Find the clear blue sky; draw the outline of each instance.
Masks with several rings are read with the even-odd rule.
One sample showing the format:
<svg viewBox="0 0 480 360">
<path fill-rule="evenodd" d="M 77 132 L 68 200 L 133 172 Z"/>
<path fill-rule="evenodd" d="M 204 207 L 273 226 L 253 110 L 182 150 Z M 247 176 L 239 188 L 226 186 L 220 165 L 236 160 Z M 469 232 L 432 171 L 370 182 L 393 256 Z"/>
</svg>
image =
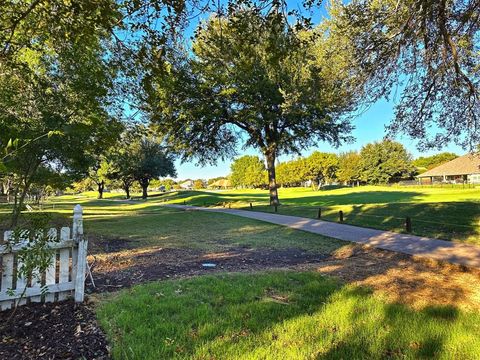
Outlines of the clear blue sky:
<svg viewBox="0 0 480 360">
<path fill-rule="evenodd" d="M 355 138 L 355 141 L 349 144 L 345 144 L 338 148 L 334 148 L 327 143 L 320 142 L 313 147 L 304 152 L 302 155 L 307 155 L 316 150 L 328 152 L 341 152 L 351 150 L 360 150 L 362 146 L 370 142 L 379 141 L 383 139 L 386 134 L 385 127 L 393 118 L 394 105 L 393 101 L 380 100 L 357 118 L 354 120 L 355 129 L 352 134 Z M 183 179 L 190 178 L 195 179 L 199 178 L 206 179 L 221 176 L 225 176 L 229 174 L 231 160 L 226 161 L 220 161 L 214 166 L 197 166 L 194 162 L 182 163 L 177 160 L 177 167 L 178 179 Z M 439 150 L 434 150 L 427 152 L 419 152 L 417 148 L 417 142 L 407 137 L 399 137 L 395 139 L 402 143 L 414 157 L 431 155 L 443 151 L 455 152 L 462 155 L 465 151 L 456 145 L 452 144 Z M 312 19 L 314 23 L 318 23 L 327 13 L 322 5 L 322 9 L 316 9 L 313 14 Z M 250 148 L 243 151 L 239 148 L 239 156 L 246 154 L 262 156 L 259 152 L 254 149 Z M 298 4 L 296 0 L 288 0 L 289 8 L 298 8 Z M 187 30 L 187 33 L 192 33 L 197 24 L 193 23 Z M 280 161 L 288 160 L 290 157 L 281 157 Z M 204 19 L 208 16 L 201 16 Z M 322 4 L 327 3 L 323 0 Z"/>
<path fill-rule="evenodd" d="M 375 104 L 367 111 L 360 116 L 354 121 L 355 129 L 352 134 L 355 138 L 354 142 L 342 146 L 337 149 L 326 143 L 320 142 L 314 147 L 305 152 L 303 155 L 307 155 L 315 150 L 330 152 L 341 152 L 349 150 L 359 150 L 364 145 L 370 142 L 382 140 L 386 133 L 385 126 L 390 122 L 393 117 L 393 103 L 382 100 Z M 231 161 L 223 162 L 219 161 L 216 166 L 198 166 L 193 162 L 181 164 L 178 160 L 177 165 L 178 179 L 195 178 L 201 178 L 206 179 L 214 177 L 228 175 L 230 167 Z M 453 144 L 439 150 L 434 150 L 427 152 L 421 152 L 416 148 L 418 142 L 407 137 L 398 137 L 396 140 L 402 143 L 414 157 L 431 155 L 443 151 L 455 152 L 460 155 L 466 151 Z M 248 149 L 243 152 L 240 148 L 239 155 L 247 154 L 262 155 L 254 149 Z M 283 157 L 279 160 L 288 160 L 288 157 Z"/>
</svg>

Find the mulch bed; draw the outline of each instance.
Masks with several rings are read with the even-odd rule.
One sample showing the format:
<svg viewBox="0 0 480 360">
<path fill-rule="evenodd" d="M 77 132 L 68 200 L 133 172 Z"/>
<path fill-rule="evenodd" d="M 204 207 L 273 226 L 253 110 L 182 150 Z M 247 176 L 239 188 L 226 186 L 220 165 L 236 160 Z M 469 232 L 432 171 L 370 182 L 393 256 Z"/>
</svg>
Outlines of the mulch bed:
<svg viewBox="0 0 480 360">
<path fill-rule="evenodd" d="M 75 305 L 72 299 L 57 303 L 35 304 L 19 307 L 10 320 L 12 310 L 0 312 L 0 359 L 7 359 L 11 360 L 26 359 L 109 359 L 109 349 L 105 336 L 98 326 L 95 315 L 89 304 Z"/>
<path fill-rule="evenodd" d="M 328 257 L 328 255 L 314 254 L 297 249 L 275 250 L 268 250 L 241 248 L 231 248 L 225 251 L 208 253 L 197 250 L 168 248 L 154 248 L 146 250 L 132 250 L 127 253 L 116 253 L 103 255 L 95 260 L 93 274 L 96 287 L 92 287 L 91 283 L 87 283 L 87 292 L 99 292 L 114 291 L 149 281 L 195 276 L 209 274 L 217 272 L 240 272 L 293 267 L 302 264 L 317 263 Z M 215 267 L 203 267 L 205 263 L 215 264 Z"/>
</svg>

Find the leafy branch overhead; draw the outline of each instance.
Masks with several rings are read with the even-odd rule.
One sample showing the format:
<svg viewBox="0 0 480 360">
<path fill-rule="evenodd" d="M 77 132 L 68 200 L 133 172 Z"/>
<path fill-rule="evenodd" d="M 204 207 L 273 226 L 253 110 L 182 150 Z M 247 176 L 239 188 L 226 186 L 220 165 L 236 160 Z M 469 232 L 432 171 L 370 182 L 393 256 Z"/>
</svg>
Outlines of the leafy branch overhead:
<svg viewBox="0 0 480 360">
<path fill-rule="evenodd" d="M 422 147 L 440 147 L 452 141 L 472 151 L 480 141 L 480 70 L 480 44 L 478 40 L 480 33 L 480 2 L 476 0 L 433 1 L 419 0 L 355 0 L 344 6 L 335 6 L 332 15 L 332 22 L 337 30 L 348 40 L 355 58 L 368 73 L 370 90 L 376 97 L 389 96 L 392 91 L 400 93 L 394 119 L 388 129 L 393 133 L 403 132 L 419 140 Z"/>
</svg>

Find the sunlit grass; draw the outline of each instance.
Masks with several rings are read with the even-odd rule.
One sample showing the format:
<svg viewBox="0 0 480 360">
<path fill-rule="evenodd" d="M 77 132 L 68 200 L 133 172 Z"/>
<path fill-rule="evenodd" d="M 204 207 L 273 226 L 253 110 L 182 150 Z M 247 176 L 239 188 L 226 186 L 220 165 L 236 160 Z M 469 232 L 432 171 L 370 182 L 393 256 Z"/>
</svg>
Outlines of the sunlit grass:
<svg viewBox="0 0 480 360">
<path fill-rule="evenodd" d="M 156 282 L 107 296 L 98 309 L 98 316 L 112 343 L 114 359 L 308 359 L 318 358 L 339 359 L 373 359 L 398 358 L 477 359 L 480 352 L 480 314 L 466 313 L 451 307 L 428 307 L 418 312 L 402 305 L 386 303 L 363 288 L 342 285 L 315 273 L 274 272 L 249 275 L 222 275 L 183 280 Z"/>
<path fill-rule="evenodd" d="M 405 187 L 366 186 L 354 188 L 344 188 L 332 190 L 316 191 L 309 188 L 287 188 L 278 190 L 282 204 L 277 210 L 279 214 L 316 218 L 320 208 L 322 219 L 330 221 L 339 221 L 339 211 L 344 212 L 344 221 L 349 224 L 401 232 L 405 232 L 405 219 L 409 216 L 412 220 L 414 234 L 452 240 L 480 243 L 480 188 L 444 187 Z M 255 211 L 274 212 L 274 208 L 268 205 L 268 191 L 246 189 L 212 192 L 183 192 L 166 196 L 169 202 L 201 206 L 221 206 L 244 209 L 250 209 L 250 202 Z"/>
</svg>

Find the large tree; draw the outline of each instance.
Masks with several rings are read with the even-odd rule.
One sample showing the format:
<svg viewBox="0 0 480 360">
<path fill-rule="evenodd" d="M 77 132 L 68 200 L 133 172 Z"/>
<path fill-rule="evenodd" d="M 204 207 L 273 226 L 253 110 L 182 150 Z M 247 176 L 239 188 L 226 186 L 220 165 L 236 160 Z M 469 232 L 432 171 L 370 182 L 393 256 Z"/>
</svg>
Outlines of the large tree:
<svg viewBox="0 0 480 360">
<path fill-rule="evenodd" d="M 321 187 L 326 182 L 334 180 L 336 177 L 336 173 L 338 166 L 338 155 L 331 153 L 326 153 L 315 151 L 310 156 L 305 159 L 305 165 L 306 169 L 305 174 L 308 180 L 312 181 L 312 186 L 316 186 L 319 191 Z"/>
<path fill-rule="evenodd" d="M 395 141 L 389 140 L 385 140 L 380 142 L 369 143 L 363 147 L 360 152 L 361 162 L 360 160 L 361 174 L 361 180 L 371 184 L 384 184 L 410 177 L 414 171 L 411 156 L 407 151 L 403 145 Z"/>
<path fill-rule="evenodd" d="M 398 101 L 395 111 L 395 117 L 389 127 L 392 134 L 403 132 L 419 140 L 420 148 L 440 147 L 451 141 L 473 150 L 480 141 L 480 1 L 476 0 L 353 0 L 344 5 L 334 5 L 331 13 L 333 28 L 347 40 L 354 57 L 369 78 L 370 92 L 378 98 L 389 95 L 393 90 Z"/>
<path fill-rule="evenodd" d="M 339 159 L 338 168 L 336 174 L 338 180 L 345 183 L 349 184 L 353 184 L 358 183 L 361 179 L 361 156 L 355 151 L 349 151 L 351 152 L 346 152 L 339 155 Z"/>
<path fill-rule="evenodd" d="M 284 16 L 275 8 L 267 13 L 249 9 L 235 10 L 225 17 L 219 15 L 212 17 L 198 28 L 195 34 L 191 52 L 176 51 L 164 65 L 164 72 L 155 78 L 149 89 L 148 108 L 152 120 L 183 155 L 185 159 L 196 157 L 205 162 L 234 155 L 239 143 L 259 149 L 265 157 L 268 173 L 271 204 L 279 204 L 275 170 L 275 159 L 281 154 L 297 153 L 321 141 L 326 141 L 336 145 L 347 139 L 351 126 L 345 115 L 354 109 L 362 97 L 362 89 L 354 71 L 345 71 L 351 64 L 348 51 L 338 51 L 334 42 L 323 27 L 309 32 L 297 29 L 286 22 Z"/>
<path fill-rule="evenodd" d="M 12 220 L 12 226 L 16 223 L 26 195 L 38 170 L 45 166 L 52 171 L 75 174 L 79 174 L 86 171 L 92 158 L 91 154 L 101 152 L 115 136 L 118 122 L 110 117 L 106 108 L 108 89 L 111 83 L 111 75 L 103 60 L 99 34 L 86 37 L 75 44 L 49 43 L 51 54 L 33 49 L 25 49 L 15 54 L 16 66 L 9 66 L 0 60 L 0 146 L 14 142 L 4 163 L 4 172 L 15 179 L 14 188 L 15 203 Z"/>
</svg>

